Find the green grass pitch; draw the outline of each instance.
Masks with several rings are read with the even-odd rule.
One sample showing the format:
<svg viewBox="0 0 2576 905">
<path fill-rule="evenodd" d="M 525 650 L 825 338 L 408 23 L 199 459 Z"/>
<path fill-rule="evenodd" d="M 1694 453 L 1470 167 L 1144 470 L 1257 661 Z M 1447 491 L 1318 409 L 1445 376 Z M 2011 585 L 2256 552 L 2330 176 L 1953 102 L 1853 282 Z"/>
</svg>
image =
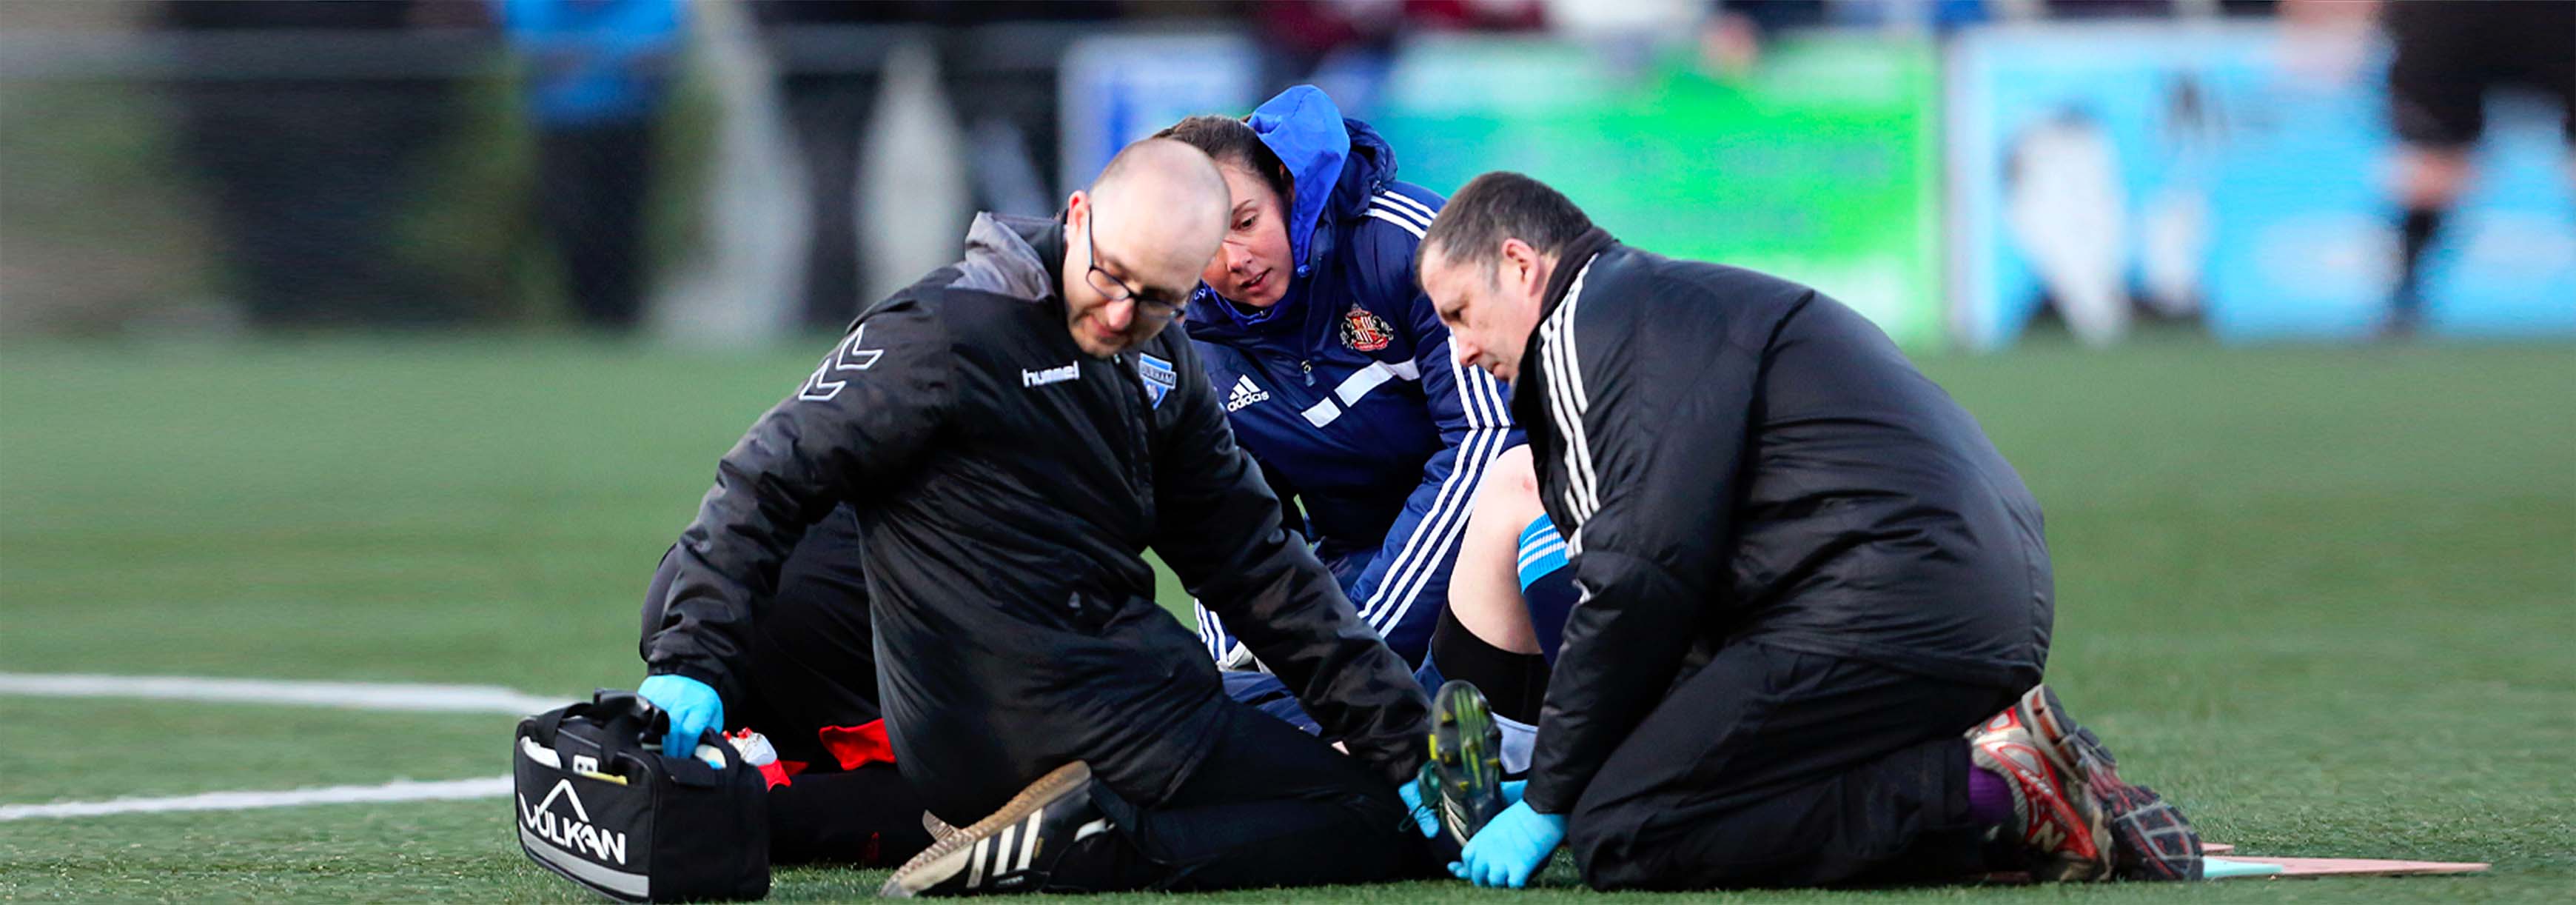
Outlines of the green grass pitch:
<svg viewBox="0 0 2576 905">
<path fill-rule="evenodd" d="M 1991 898 L 2021 901 L 2564 901 L 2576 883 L 2576 347 L 2232 348 L 2157 340 L 2106 353 L 2046 345 L 1988 358 L 1929 357 L 1925 368 L 1980 418 L 2047 507 L 2061 604 L 2051 678 L 2138 777 L 2176 797 L 2210 837 L 2266 853 L 2495 861 L 2493 874 L 2463 878 L 2241 881 L 2201 888 L 2129 887 L 1749 893 L 1708 899 L 1898 902 Z M 825 344 L 773 355 L 710 355 L 551 339 L 273 341 L 239 346 L 13 344 L 0 349 L 0 670 L 483 683 L 566 697 L 637 679 L 635 606 L 658 554 L 690 516 L 718 457 L 761 410 L 797 385 Z M 516 852 L 503 799 L 0 822 L 0 900 L 587 900 Z M 505 772 L 507 717 L 0 695 L 0 804 L 492 776 Z M 1561 860 L 1542 891 L 1515 895 L 1441 883 L 1219 896 L 1230 901 L 1401 902 L 1584 898 Z M 879 872 L 785 870 L 773 897 L 798 901 L 864 897 Z"/>
</svg>

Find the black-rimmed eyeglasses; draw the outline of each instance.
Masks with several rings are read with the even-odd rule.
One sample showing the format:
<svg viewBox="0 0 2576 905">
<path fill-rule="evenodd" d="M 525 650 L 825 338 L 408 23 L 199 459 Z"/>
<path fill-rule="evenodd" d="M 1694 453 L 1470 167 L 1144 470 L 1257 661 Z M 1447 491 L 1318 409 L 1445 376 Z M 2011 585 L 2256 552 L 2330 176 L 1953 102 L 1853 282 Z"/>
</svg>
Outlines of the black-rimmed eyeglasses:
<svg viewBox="0 0 2576 905">
<path fill-rule="evenodd" d="M 1086 249 L 1089 262 L 1085 278 L 1087 283 L 1106 300 L 1112 302 L 1134 300 L 1139 315 L 1157 319 L 1169 319 L 1182 314 L 1186 304 L 1186 299 L 1167 301 L 1154 298 L 1141 292 L 1100 266 L 1094 235 L 1096 229 L 1097 209 L 1094 205 L 1085 226 Z"/>
</svg>

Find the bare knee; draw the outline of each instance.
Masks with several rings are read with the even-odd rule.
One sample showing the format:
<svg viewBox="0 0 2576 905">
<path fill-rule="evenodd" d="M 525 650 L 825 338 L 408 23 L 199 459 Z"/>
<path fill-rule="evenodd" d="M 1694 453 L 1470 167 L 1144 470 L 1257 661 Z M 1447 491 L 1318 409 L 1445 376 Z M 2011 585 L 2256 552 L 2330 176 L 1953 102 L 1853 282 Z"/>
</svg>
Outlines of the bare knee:
<svg viewBox="0 0 2576 905">
<path fill-rule="evenodd" d="M 1534 468 L 1526 445 L 1504 451 L 1491 462 L 1476 495 L 1449 588 L 1449 608 L 1456 620 L 1478 638 L 1509 653 L 1538 653 L 1538 643 L 1520 590 L 1516 565 L 1521 530 L 1545 512 L 1538 501 Z"/>
</svg>

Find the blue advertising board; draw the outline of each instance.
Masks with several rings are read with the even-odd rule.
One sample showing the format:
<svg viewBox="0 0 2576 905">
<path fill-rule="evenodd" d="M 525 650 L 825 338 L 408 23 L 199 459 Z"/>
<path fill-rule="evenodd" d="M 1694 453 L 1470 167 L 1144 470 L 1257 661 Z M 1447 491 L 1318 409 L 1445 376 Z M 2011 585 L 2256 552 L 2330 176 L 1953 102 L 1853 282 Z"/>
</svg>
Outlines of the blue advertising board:
<svg viewBox="0 0 2576 905">
<path fill-rule="evenodd" d="M 2143 320 L 2195 321 L 2225 341 L 2370 337 L 2385 320 L 2399 262 L 2396 208 L 2388 194 L 2398 145 L 2386 121 L 2385 47 L 2369 39 L 2342 48 L 2273 24 L 2128 23 L 1999 27 L 1965 32 L 1952 48 L 1946 122 L 1951 192 L 1952 333 L 1968 348 L 2008 346 L 2042 315 L 2054 315 L 2085 342 L 2109 343 Z M 2576 334 L 2576 198 L 2555 116 L 2545 105 L 2504 96 L 2490 102 L 2488 133 L 2476 152 L 2478 180 L 2427 252 L 2422 272 L 2429 331 L 2457 336 Z"/>
<path fill-rule="evenodd" d="M 1062 132 L 1060 187 L 1064 192 L 1086 185 L 1119 149 L 1193 114 L 1245 115 L 1258 103 L 1260 59 L 1252 41 L 1236 34 L 1112 34 L 1081 38 L 1068 47 L 1059 75 L 1059 120 Z"/>
</svg>

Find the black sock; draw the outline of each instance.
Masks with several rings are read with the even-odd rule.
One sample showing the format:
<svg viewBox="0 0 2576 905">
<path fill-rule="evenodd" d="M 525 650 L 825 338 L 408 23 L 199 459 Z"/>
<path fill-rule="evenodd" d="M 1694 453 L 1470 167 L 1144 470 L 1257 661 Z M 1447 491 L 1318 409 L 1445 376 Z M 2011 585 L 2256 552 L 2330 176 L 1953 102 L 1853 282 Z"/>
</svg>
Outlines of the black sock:
<svg viewBox="0 0 2576 905">
<path fill-rule="evenodd" d="M 2411 208 L 2405 211 L 2401 219 L 2401 259 L 2397 285 L 2392 297 L 2392 308 L 2396 318 L 2412 320 L 2420 311 L 2420 270 L 2423 253 L 2440 229 L 2443 211 L 2432 208 Z"/>
<path fill-rule="evenodd" d="M 1484 694 L 1492 712 L 1507 719 L 1535 726 L 1544 702 L 1550 667 L 1543 655 L 1506 652 L 1480 638 L 1458 621 L 1453 612 L 1444 609 L 1430 642 L 1430 656 L 1445 679 L 1470 681 Z"/>
</svg>

